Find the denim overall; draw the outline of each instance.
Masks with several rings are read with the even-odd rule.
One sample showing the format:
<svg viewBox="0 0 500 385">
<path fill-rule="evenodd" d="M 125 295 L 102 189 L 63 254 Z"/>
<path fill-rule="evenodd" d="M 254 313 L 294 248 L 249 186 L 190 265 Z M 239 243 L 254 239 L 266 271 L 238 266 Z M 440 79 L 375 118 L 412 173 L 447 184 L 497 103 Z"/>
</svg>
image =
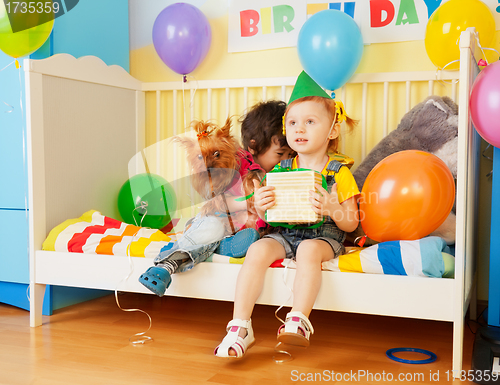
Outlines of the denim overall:
<svg viewBox="0 0 500 385">
<path fill-rule="evenodd" d="M 310 239 L 320 239 L 329 243 L 334 253 L 334 257 L 337 257 L 345 251 L 343 244 L 346 236 L 345 232 L 339 229 L 330 216 L 325 216 L 325 220 L 322 225 L 316 228 L 291 229 L 281 226 L 275 227 L 273 233 L 264 236 L 263 238 L 272 238 L 276 240 L 285 248 L 286 258 L 294 259 L 299 245 L 303 240 Z M 326 169 L 328 173 L 326 176 L 327 187 L 327 191 L 330 192 L 332 187 L 335 182 L 335 175 L 343 165 L 337 161 L 333 160 L 328 164 Z M 281 167 L 286 168 L 292 168 L 293 159 L 287 159 L 280 162 Z"/>
</svg>

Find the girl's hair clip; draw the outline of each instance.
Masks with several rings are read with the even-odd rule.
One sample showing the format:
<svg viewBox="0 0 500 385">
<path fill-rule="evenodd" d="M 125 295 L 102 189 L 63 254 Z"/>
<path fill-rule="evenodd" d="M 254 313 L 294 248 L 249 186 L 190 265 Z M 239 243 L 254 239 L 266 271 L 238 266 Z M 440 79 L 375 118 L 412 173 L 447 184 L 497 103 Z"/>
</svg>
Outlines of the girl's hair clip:
<svg viewBox="0 0 500 385">
<path fill-rule="evenodd" d="M 336 121 L 337 123 L 341 123 L 347 119 L 347 115 L 345 111 L 345 108 L 343 104 L 340 100 L 335 100 L 336 115 L 337 119 Z M 286 115 L 283 115 L 282 120 L 282 131 L 284 136 L 286 136 L 286 127 L 285 125 Z"/>
<path fill-rule="evenodd" d="M 335 100 L 335 104 L 337 120 L 337 123 L 341 123 L 344 121 L 346 121 L 347 117 L 343 103 L 339 100 Z"/>
</svg>

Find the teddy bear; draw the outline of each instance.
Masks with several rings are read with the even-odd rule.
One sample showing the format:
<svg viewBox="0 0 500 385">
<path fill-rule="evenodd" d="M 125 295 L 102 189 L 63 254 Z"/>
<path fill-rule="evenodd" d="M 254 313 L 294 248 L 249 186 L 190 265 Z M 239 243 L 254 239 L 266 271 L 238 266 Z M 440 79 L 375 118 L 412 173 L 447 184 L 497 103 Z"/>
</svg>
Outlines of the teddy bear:
<svg viewBox="0 0 500 385">
<path fill-rule="evenodd" d="M 455 180 L 457 175 L 458 114 L 458 105 L 448 97 L 430 96 L 418 104 L 403 116 L 397 128 L 380 141 L 354 171 L 353 176 L 361 192 L 364 183 L 371 170 L 384 158 L 394 153 L 405 150 L 419 150 L 431 153 L 439 157 L 449 168 Z M 454 204 L 453 208 L 445 222 L 431 234 L 443 238 L 449 246 L 455 243 L 455 233 L 456 221 Z M 347 241 L 356 244 L 358 239 L 365 234 L 360 223 L 355 231 L 347 234 Z M 368 246 L 378 243 L 368 237 L 364 245 Z"/>
</svg>

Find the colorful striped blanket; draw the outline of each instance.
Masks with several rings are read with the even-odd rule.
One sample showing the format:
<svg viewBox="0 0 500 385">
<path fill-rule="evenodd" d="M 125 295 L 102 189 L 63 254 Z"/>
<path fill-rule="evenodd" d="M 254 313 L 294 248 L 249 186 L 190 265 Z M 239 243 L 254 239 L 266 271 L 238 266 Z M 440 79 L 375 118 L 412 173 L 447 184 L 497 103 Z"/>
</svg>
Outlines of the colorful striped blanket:
<svg viewBox="0 0 500 385">
<path fill-rule="evenodd" d="M 96 210 L 90 210 L 78 218 L 67 220 L 52 229 L 43 244 L 42 249 L 51 251 L 74 252 L 111 255 L 129 255 L 135 257 L 153 258 L 157 256 L 161 248 L 169 243 L 174 242 L 178 234 L 174 233 L 166 234 L 159 230 L 140 227 L 132 225 L 104 216 Z"/>
<path fill-rule="evenodd" d="M 183 233 L 175 232 L 166 234 L 159 230 L 139 227 L 132 225 L 104 216 L 98 211 L 90 210 L 78 218 L 67 220 L 52 229 L 42 246 L 43 250 L 67 252 L 73 252 L 114 255 L 129 255 L 134 257 L 155 258 L 163 247 L 173 243 Z M 454 258 L 449 254 L 449 249 L 444 240 L 438 237 L 428 237 L 414 241 L 402 241 L 386 242 L 363 249 L 353 249 L 337 258 L 323 263 L 323 270 L 364 273 L 437 277 L 453 275 L 454 267 Z M 243 264 L 244 258 L 232 258 L 214 253 L 206 262 L 229 263 Z M 282 263 L 274 263 L 273 267 L 281 266 L 286 263 L 290 267 L 295 267 L 293 261 L 288 260 Z"/>
<path fill-rule="evenodd" d="M 393 241 L 380 243 L 363 249 L 355 248 L 335 259 L 323 263 L 323 270 L 346 272 L 361 272 L 375 274 L 382 274 L 416 276 L 433 277 L 439 278 L 444 277 L 454 277 L 454 258 L 450 253 L 450 249 L 441 237 L 430 236 L 419 240 L 407 241 Z"/>
</svg>

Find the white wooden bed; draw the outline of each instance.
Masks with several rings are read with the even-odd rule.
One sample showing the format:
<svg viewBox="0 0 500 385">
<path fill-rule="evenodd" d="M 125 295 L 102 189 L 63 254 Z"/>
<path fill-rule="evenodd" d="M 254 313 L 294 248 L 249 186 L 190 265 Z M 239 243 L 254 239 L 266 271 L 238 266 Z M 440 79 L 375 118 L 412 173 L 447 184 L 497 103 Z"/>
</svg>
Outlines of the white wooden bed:
<svg viewBox="0 0 500 385">
<path fill-rule="evenodd" d="M 78 60 L 68 55 L 58 55 L 42 60 L 25 60 L 27 100 L 30 235 L 30 269 L 31 327 L 40 326 L 42 322 L 42 304 L 45 284 L 149 293 L 136 278 L 152 264 L 150 259 L 114 256 L 41 251 L 42 242 L 53 227 L 67 219 L 78 217 L 88 209 L 96 209 L 109 216 L 118 218 L 116 199 L 119 188 L 128 177 L 128 162 L 146 146 L 145 126 L 156 120 L 160 140 L 162 127 L 167 117 L 161 117 L 159 107 L 151 118 L 147 100 L 168 111 L 168 119 L 173 119 L 173 133 L 179 133 L 178 125 L 182 124 L 178 105 L 165 106 L 169 99 L 176 101 L 185 88 L 188 93 L 198 92 L 206 106 L 201 108 L 209 112 L 200 117 L 193 106 L 189 111 L 190 118 L 213 118 L 214 103 L 221 103 L 219 121 L 223 121 L 230 110 L 232 89 L 240 89 L 247 107 L 250 90 L 255 89 L 265 98 L 271 89 L 278 89 L 279 97 L 287 99 L 296 78 L 250 79 L 193 82 L 145 83 L 133 78 L 118 66 L 107 66 L 97 58 L 85 57 Z M 452 97 L 459 105 L 459 128 L 456 254 L 455 279 L 441 279 L 385 275 L 353 274 L 324 271 L 321 291 L 314 306 L 318 309 L 426 319 L 453 322 L 453 369 L 459 371 L 462 366 L 462 345 L 465 314 L 472 299 L 471 310 L 474 314 L 476 202 L 479 154 L 479 138 L 469 120 L 469 89 L 478 70 L 474 60 L 475 36 L 468 31 L 463 33 L 460 41 L 461 57 L 460 71 L 441 74 L 448 79 L 459 79 L 458 86 L 450 86 Z M 393 82 L 403 85 L 404 113 L 428 95 L 414 97 L 413 85 L 424 82 L 428 94 L 435 93 L 436 73 L 430 72 L 355 75 L 350 83 L 361 89 L 362 97 L 356 102 L 362 114 L 353 113 L 354 105 L 344 91 L 336 95 L 345 101 L 351 115 L 363 121 L 359 134 L 349 139 L 363 158 L 371 148 L 367 114 L 373 101 L 368 91 L 376 84 L 382 90 L 385 102 L 377 110 L 383 117 L 383 136 L 398 123 L 390 124 L 391 99 L 402 105 L 401 97 L 388 98 Z M 209 263 L 202 263 L 189 272 L 175 275 L 166 295 L 233 301 L 235 282 L 240 265 Z M 257 303 L 279 306 L 285 301 L 290 293 L 283 285 L 282 269 L 268 269 L 264 291 Z M 222 101 L 212 100 L 222 89 Z M 162 96 L 164 92 L 173 92 L 174 97 Z M 131 270 L 130 260 L 133 267 L 129 280 L 124 280 Z M 289 279 L 295 274 L 291 269 Z"/>
</svg>

